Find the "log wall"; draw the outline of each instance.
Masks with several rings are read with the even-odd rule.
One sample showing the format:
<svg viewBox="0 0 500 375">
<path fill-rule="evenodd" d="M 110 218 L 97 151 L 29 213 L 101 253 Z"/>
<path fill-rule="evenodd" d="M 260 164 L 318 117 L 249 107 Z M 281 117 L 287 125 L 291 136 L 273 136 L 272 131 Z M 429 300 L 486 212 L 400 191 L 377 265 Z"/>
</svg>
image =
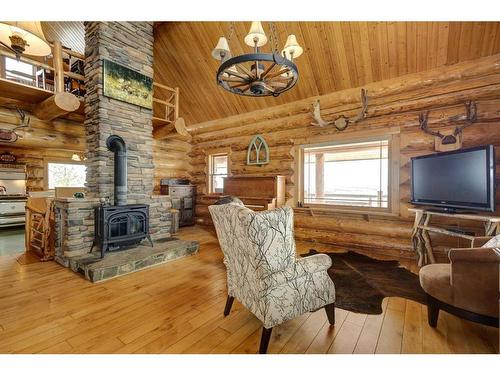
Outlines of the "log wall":
<svg viewBox="0 0 500 375">
<path fill-rule="evenodd" d="M 28 171 L 28 191 L 39 191 L 44 189 L 45 159 L 53 159 L 70 160 L 74 152 L 81 153 L 85 151 L 85 133 L 83 123 L 79 121 L 73 121 L 63 118 L 51 121 L 45 121 L 38 119 L 35 115 L 28 113 L 30 117 L 30 129 L 21 129 L 17 132 L 21 137 L 14 143 L 0 143 L 0 153 L 8 151 L 16 155 L 20 163 L 26 163 Z M 190 166 L 187 154 L 191 151 L 191 144 L 185 140 L 179 139 L 153 140 L 153 155 L 155 170 L 155 191 L 159 192 L 159 182 L 161 178 L 178 177 L 189 177 Z M 5 106 L 0 106 L 0 128 L 10 129 L 18 125 L 20 120 L 16 110 Z"/>
<path fill-rule="evenodd" d="M 0 150 L 5 147 L 28 148 L 32 150 L 41 149 L 48 149 L 63 150 L 75 152 L 83 152 L 85 149 L 85 139 L 83 123 L 80 121 L 73 121 L 62 118 L 50 121 L 41 120 L 27 111 L 27 114 L 30 118 L 30 127 L 21 129 L 17 132 L 20 137 L 15 143 L 10 144 L 0 143 Z M 20 119 L 16 110 L 5 106 L 0 106 L 0 127 L 6 129 L 11 129 L 20 124 Z"/>
<path fill-rule="evenodd" d="M 428 124 L 434 130 L 448 130 L 465 123 L 465 101 L 474 100 L 477 104 L 478 122 L 464 130 L 463 148 L 486 144 L 495 144 L 498 165 L 500 165 L 500 54 L 490 57 L 366 85 L 369 98 L 368 117 L 340 132 L 333 127 L 319 128 L 311 125 L 311 106 L 316 99 L 320 99 L 323 118 L 334 119 L 342 114 L 349 117 L 355 116 L 360 108 L 360 88 L 345 90 L 248 113 L 189 126 L 188 130 L 192 136 L 190 159 L 192 180 L 198 185 L 197 219 L 200 224 L 211 224 L 207 208 L 208 201 L 203 197 L 207 192 L 206 155 L 213 152 L 230 150 L 231 175 L 285 175 L 287 179 L 287 203 L 295 204 L 295 161 L 294 150 L 297 145 L 352 137 L 353 139 L 371 132 L 382 132 L 397 128 L 400 133 L 399 160 L 399 211 L 394 217 L 374 214 L 352 214 L 296 209 L 295 223 L 297 239 L 330 244 L 363 252 L 413 257 L 411 250 L 410 236 L 413 219 L 407 210 L 410 192 L 409 161 L 411 157 L 434 152 L 434 137 L 424 133 L 419 129 L 418 114 L 425 110 L 430 110 Z M 270 147 L 270 163 L 263 166 L 246 166 L 246 151 L 251 138 L 257 134 L 262 134 Z M 466 245 L 436 236 L 433 240 L 440 250 L 451 245 Z M 499 181 L 500 172 L 497 168 L 497 186 Z"/>
<path fill-rule="evenodd" d="M 11 153 L 17 157 L 17 163 L 21 163 L 26 165 L 27 177 L 27 192 L 41 191 L 45 190 L 46 169 L 47 161 L 53 161 L 57 160 L 62 162 L 67 161 L 71 162 L 73 151 L 56 150 L 39 148 L 33 149 L 14 147 L 5 147 L 0 144 L 0 153 L 6 151 Z"/>
<path fill-rule="evenodd" d="M 0 153 L 9 152 L 16 155 L 18 163 L 26 164 L 27 168 L 27 191 L 41 191 L 45 189 L 46 164 L 48 160 L 70 161 L 74 152 L 82 153 L 85 149 L 84 128 L 81 122 L 64 119 L 59 119 L 51 121 L 42 121 L 32 114 L 26 113 L 30 118 L 30 127 L 18 130 L 19 139 L 14 143 L 0 143 Z M 0 128 L 10 129 L 19 125 L 20 119 L 16 110 L 9 107 L 0 106 Z"/>
<path fill-rule="evenodd" d="M 154 184 L 155 192 L 158 193 L 160 189 L 160 179 L 167 178 L 190 178 L 190 166 L 188 154 L 191 152 L 191 144 L 185 140 L 179 139 L 175 139 L 153 140 L 153 141 L 153 161 L 155 169 L 154 176 L 155 181 Z"/>
</svg>

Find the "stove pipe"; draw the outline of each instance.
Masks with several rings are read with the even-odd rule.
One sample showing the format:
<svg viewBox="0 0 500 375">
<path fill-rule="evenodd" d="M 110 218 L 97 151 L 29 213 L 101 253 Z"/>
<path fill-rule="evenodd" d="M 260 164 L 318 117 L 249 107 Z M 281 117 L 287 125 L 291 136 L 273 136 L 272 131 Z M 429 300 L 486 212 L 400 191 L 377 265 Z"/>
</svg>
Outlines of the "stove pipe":
<svg viewBox="0 0 500 375">
<path fill-rule="evenodd" d="M 110 135 L 106 141 L 106 145 L 110 151 L 114 152 L 114 206 L 122 206 L 127 204 L 127 152 L 124 140 L 119 135 Z"/>
</svg>

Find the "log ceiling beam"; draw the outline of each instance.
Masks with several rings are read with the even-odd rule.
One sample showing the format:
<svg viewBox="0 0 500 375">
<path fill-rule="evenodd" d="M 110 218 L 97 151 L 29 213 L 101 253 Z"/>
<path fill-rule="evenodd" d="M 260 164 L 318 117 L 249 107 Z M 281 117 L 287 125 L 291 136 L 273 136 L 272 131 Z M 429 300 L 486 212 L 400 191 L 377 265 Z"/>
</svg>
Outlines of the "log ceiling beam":
<svg viewBox="0 0 500 375">
<path fill-rule="evenodd" d="M 369 98 L 368 117 L 375 115 L 379 116 L 397 112 L 412 111 L 427 107 L 435 102 L 435 97 L 443 95 L 443 102 L 437 104 L 456 104 L 449 101 L 454 97 L 449 95 L 450 91 L 456 92 L 456 100 L 463 100 L 461 93 L 465 93 L 469 90 L 480 92 L 487 96 L 489 91 L 497 92 L 500 81 L 500 54 L 488 57 L 400 77 L 372 83 L 365 86 L 343 90 L 320 96 L 316 96 L 269 108 L 187 126 L 187 131 L 196 139 L 203 139 L 205 134 L 222 134 L 238 125 L 239 130 L 244 130 L 245 126 L 254 127 L 257 122 L 262 128 L 267 122 L 271 128 L 274 122 L 285 116 L 291 119 L 300 117 L 300 121 L 311 121 L 310 114 L 313 103 L 319 99 L 321 103 L 322 112 L 330 115 L 335 114 L 347 114 L 357 112 L 361 108 L 360 93 L 361 88 L 366 89 Z"/>
<path fill-rule="evenodd" d="M 81 104 L 79 99 L 74 95 L 70 93 L 66 92 L 58 92 L 35 106 L 33 112 L 39 119 L 49 121 L 62 116 L 66 115 L 79 109 Z"/>
</svg>

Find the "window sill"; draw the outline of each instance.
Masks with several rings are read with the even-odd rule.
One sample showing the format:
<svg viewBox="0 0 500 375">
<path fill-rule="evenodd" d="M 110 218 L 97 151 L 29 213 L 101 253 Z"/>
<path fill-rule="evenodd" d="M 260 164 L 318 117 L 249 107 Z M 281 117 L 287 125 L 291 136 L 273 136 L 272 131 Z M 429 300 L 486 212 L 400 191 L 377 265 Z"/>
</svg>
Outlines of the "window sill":
<svg viewBox="0 0 500 375">
<path fill-rule="evenodd" d="M 343 208 L 335 207 L 325 207 L 323 206 L 319 207 L 311 206 L 306 207 L 293 207 L 294 211 L 299 213 L 310 214 L 312 217 L 316 214 L 322 215 L 337 214 L 347 214 L 364 216 L 379 217 L 391 217 L 395 218 L 400 216 L 398 212 L 394 212 L 378 210 L 362 209 Z"/>
</svg>

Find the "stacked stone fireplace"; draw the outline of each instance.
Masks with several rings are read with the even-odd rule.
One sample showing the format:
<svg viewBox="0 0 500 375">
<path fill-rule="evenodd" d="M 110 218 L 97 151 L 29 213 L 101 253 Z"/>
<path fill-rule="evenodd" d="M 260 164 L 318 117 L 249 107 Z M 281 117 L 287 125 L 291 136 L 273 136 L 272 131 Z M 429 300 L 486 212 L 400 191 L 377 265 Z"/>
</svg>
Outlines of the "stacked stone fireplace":
<svg viewBox="0 0 500 375">
<path fill-rule="evenodd" d="M 56 223 L 56 261 L 68 267 L 72 258 L 84 256 L 89 253 L 96 238 L 94 229 L 95 219 L 94 210 L 105 200 L 111 205 L 115 202 L 131 205 L 149 205 L 149 226 L 148 230 L 153 242 L 161 242 L 171 236 L 172 215 L 170 197 L 153 195 L 154 168 L 153 161 L 152 110 L 104 96 L 103 91 L 103 60 L 106 59 L 125 66 L 149 77 L 153 77 L 153 22 L 85 22 L 86 57 L 85 62 L 85 82 L 87 93 L 85 100 L 85 116 L 87 181 L 85 198 L 59 198 L 55 199 Z M 115 172 L 115 154 L 108 149 L 106 142 L 111 135 L 121 137 L 126 144 L 127 149 L 126 166 L 126 192 L 117 196 L 114 182 Z"/>
</svg>

